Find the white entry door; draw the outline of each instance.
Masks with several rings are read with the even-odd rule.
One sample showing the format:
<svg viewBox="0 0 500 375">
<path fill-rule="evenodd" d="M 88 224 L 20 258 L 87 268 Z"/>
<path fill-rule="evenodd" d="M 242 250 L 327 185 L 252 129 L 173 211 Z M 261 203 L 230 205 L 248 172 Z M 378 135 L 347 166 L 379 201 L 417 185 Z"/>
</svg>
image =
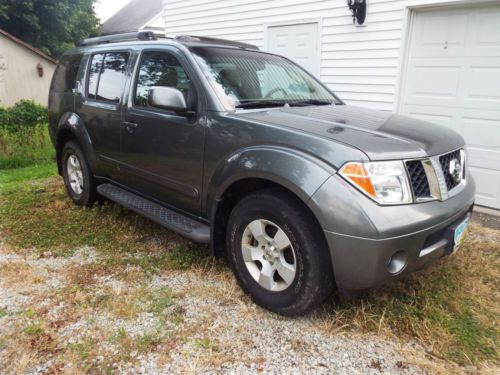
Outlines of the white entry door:
<svg viewBox="0 0 500 375">
<path fill-rule="evenodd" d="M 455 129 L 466 139 L 470 170 L 477 183 L 477 204 L 500 209 L 500 5 L 491 6 L 455 8 L 439 8 L 439 10 L 418 11 L 413 17 L 409 45 L 409 49 L 399 110 L 410 115 Z"/>
<path fill-rule="evenodd" d="M 269 26 L 267 30 L 267 51 L 285 56 L 289 58 L 316 76 L 319 76 L 319 61 L 318 38 L 318 23 L 308 23 L 274 26 Z"/>
</svg>

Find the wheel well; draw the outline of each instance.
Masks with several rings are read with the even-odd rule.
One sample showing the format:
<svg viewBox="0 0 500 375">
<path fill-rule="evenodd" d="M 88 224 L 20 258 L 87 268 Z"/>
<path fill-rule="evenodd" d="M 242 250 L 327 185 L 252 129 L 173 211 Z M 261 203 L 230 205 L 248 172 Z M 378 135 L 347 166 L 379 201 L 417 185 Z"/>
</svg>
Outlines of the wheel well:
<svg viewBox="0 0 500 375">
<path fill-rule="evenodd" d="M 76 137 L 70 130 L 64 129 L 59 132 L 59 133 L 57 137 L 56 144 L 56 157 L 59 175 L 60 174 L 62 173 L 62 150 L 64 146 L 68 141 L 77 139 L 76 138 Z"/>
<path fill-rule="evenodd" d="M 255 178 L 250 178 L 237 181 L 228 187 L 224 192 L 218 204 L 214 215 L 212 219 L 213 226 L 212 237 L 212 249 L 216 257 L 225 257 L 227 252 L 226 241 L 226 229 L 228 222 L 229 216 L 232 210 L 239 201 L 246 196 L 259 190 L 273 188 L 277 188 L 288 193 L 292 199 L 300 201 L 303 205 L 311 214 L 319 227 L 320 225 L 313 213 L 300 197 L 288 189 L 281 185 L 270 180 Z M 326 245 L 326 237 L 325 242 Z"/>
</svg>

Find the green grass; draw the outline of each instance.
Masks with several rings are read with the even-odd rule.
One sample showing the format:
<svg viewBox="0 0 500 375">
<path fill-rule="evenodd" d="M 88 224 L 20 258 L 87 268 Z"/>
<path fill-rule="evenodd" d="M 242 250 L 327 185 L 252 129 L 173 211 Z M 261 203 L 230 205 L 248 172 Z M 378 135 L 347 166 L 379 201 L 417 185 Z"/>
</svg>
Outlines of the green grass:
<svg viewBox="0 0 500 375">
<path fill-rule="evenodd" d="M 0 194 L 7 194 L 13 191 L 17 191 L 19 188 L 23 188 L 29 181 L 31 183 L 44 178 L 57 175 L 57 167 L 55 162 L 51 161 L 16 169 L 0 169 Z"/>
<path fill-rule="evenodd" d="M 51 142 L 49 137 L 47 125 L 44 125 L 31 140 L 21 140 L 17 139 L 16 135 L 5 131 L 6 130 L 0 130 L 0 170 L 5 169 L 17 168 L 24 167 L 36 164 L 45 163 L 55 160 L 55 150 Z"/>
<path fill-rule="evenodd" d="M 40 335 L 43 331 L 43 329 L 41 325 L 37 323 L 32 323 L 23 328 L 23 333 L 24 333 L 28 335 Z"/>
</svg>

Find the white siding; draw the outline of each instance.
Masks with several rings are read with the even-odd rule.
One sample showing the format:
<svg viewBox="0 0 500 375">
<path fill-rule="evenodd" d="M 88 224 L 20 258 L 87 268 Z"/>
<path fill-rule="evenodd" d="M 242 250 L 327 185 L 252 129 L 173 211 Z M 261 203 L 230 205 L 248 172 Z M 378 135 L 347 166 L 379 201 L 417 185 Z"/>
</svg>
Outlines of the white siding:
<svg viewBox="0 0 500 375">
<path fill-rule="evenodd" d="M 217 37 L 252 43 L 265 50 L 267 24 L 300 22 L 302 20 L 320 20 L 320 79 L 348 103 L 384 110 L 394 110 L 399 80 L 401 57 L 403 46 L 405 17 L 407 7 L 439 5 L 458 3 L 476 4 L 480 0 L 368 0 L 368 11 L 366 23 L 362 28 L 354 26 L 345 0 L 318 0 L 314 1 L 294 0 L 164 0 L 164 17 L 167 36 L 186 34 Z"/>
<path fill-rule="evenodd" d="M 47 107 L 48 101 L 48 96 L 51 79 L 55 69 L 55 64 L 41 57 L 25 47 L 20 45 L 3 35 L 0 35 L 0 107 L 8 107 L 13 105 L 21 99 L 27 99 L 32 100 Z M 42 65 L 44 72 L 43 77 L 40 77 L 37 70 L 38 62 Z"/>
<path fill-rule="evenodd" d="M 252 43 L 265 50 L 266 25 L 270 24 L 315 19 L 320 20 L 320 50 L 321 54 L 320 71 L 320 79 L 348 103 L 391 111 L 394 107 L 405 0 L 370 0 L 366 27 L 355 27 L 345 0 L 326 0 L 305 2 L 304 0 L 207 0 L 164 0 L 164 15 L 167 35 L 189 34 L 224 38 Z"/>
</svg>

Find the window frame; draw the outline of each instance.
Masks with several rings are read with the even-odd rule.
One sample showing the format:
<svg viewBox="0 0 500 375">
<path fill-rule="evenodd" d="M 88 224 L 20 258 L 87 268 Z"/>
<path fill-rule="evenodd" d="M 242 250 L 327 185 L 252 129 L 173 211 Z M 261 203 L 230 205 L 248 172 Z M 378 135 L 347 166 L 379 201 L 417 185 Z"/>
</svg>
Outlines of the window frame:
<svg viewBox="0 0 500 375">
<path fill-rule="evenodd" d="M 121 49 L 111 50 L 105 49 L 107 50 L 95 50 L 88 55 L 88 60 L 86 68 L 85 82 L 84 95 L 85 99 L 99 103 L 116 106 L 120 105 L 123 101 L 126 88 L 126 80 L 123 86 L 121 91 L 121 95 L 118 102 L 115 102 L 106 100 L 98 99 L 97 96 L 100 80 L 102 72 L 102 66 L 98 76 L 97 85 L 95 94 L 96 98 L 89 97 L 89 91 L 90 70 L 92 65 L 93 57 L 100 54 L 104 55 L 102 61 L 103 64 L 107 54 L 116 53 L 127 53 L 128 57 L 124 73 L 125 79 L 128 79 L 128 73 L 130 69 L 130 65 L 133 58 L 133 51 L 129 49 Z"/>
</svg>

